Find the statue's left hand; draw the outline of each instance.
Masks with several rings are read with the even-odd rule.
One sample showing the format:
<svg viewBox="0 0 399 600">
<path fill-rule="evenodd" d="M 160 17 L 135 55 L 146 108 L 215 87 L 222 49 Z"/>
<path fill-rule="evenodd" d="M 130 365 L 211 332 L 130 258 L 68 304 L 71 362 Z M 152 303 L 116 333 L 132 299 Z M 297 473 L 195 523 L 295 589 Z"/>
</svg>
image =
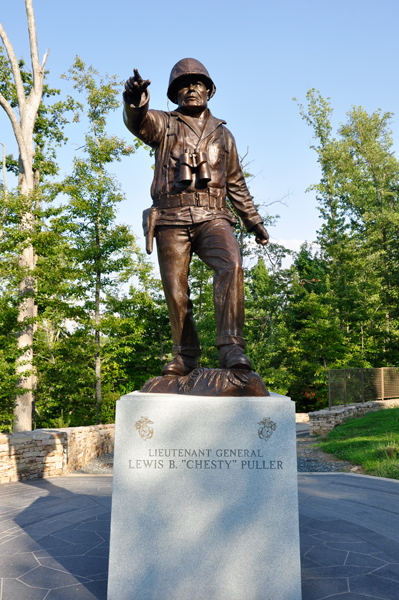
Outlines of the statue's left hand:
<svg viewBox="0 0 399 600">
<path fill-rule="evenodd" d="M 268 244 L 269 240 L 269 235 L 262 223 L 258 223 L 251 229 L 251 233 L 254 233 L 256 237 L 255 236 L 255 241 L 259 244 L 264 245 Z"/>
</svg>

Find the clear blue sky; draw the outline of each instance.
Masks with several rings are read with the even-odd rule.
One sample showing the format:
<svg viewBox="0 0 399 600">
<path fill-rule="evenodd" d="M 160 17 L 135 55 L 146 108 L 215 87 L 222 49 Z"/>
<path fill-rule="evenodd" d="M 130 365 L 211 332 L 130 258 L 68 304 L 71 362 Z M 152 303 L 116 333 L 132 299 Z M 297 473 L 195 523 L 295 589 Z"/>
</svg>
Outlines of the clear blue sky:
<svg viewBox="0 0 399 600">
<path fill-rule="evenodd" d="M 167 110 L 166 89 L 171 67 L 182 57 L 195 57 L 205 64 L 216 84 L 217 91 L 209 106 L 215 116 L 225 119 L 236 140 L 239 153 L 244 154 L 248 146 L 252 172 L 259 174 L 250 186 L 257 202 L 274 201 L 291 191 L 287 207 L 276 208 L 281 217 L 271 233 L 274 238 L 285 240 L 314 240 L 320 223 L 314 196 L 304 190 L 320 178 L 315 154 L 309 148 L 312 132 L 301 119 L 292 96 L 304 103 L 306 91 L 313 86 L 326 97 L 330 96 L 335 112 L 334 124 L 336 128 L 352 105 L 361 105 L 369 112 L 380 109 L 397 113 L 399 93 L 398 45 L 399 2 L 395 0 L 316 0 L 210 1 L 171 3 L 155 0 L 147 3 L 122 0 L 70 0 L 66 2 L 51 0 L 34 0 L 40 56 L 49 48 L 50 85 L 71 91 L 59 78 L 78 55 L 104 73 L 116 74 L 125 80 L 136 66 L 144 78 L 150 78 L 151 107 Z M 132 225 L 135 232 L 141 237 L 141 211 L 151 204 L 149 189 L 152 177 L 151 161 L 142 150 L 115 167 L 115 172 L 127 195 L 119 214 L 119 219 Z M 0 5 L 0 18 L 14 46 L 17 56 L 29 57 L 28 34 L 23 0 L 14 0 Z M 81 145 L 83 130 L 70 128 L 68 145 L 61 153 L 62 172 L 68 172 L 75 148 Z M 0 111 L 0 141 L 7 143 L 7 152 L 16 150 L 6 114 Z M 129 138 L 118 113 L 110 122 L 110 129 L 114 134 Z M 396 148 L 399 142 L 399 125 L 394 120 L 393 129 Z"/>
</svg>

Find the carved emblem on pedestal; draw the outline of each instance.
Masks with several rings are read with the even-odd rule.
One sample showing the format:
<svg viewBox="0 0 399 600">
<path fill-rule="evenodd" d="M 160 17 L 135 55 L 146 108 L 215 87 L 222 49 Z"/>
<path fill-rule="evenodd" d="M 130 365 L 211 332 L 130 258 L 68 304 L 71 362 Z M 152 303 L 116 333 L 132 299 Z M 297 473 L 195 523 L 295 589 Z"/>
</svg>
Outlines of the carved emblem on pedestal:
<svg viewBox="0 0 399 600">
<path fill-rule="evenodd" d="M 151 438 L 152 438 L 154 431 L 152 427 L 149 426 L 155 423 L 146 417 L 141 417 L 141 419 L 136 422 L 135 426 L 139 433 L 142 438 L 142 439 L 147 440 Z"/>
<path fill-rule="evenodd" d="M 262 421 L 257 424 L 261 426 L 259 427 L 258 432 L 259 437 L 265 441 L 268 441 L 272 435 L 275 430 L 276 430 L 277 424 L 274 422 L 269 418 L 265 417 Z"/>
</svg>

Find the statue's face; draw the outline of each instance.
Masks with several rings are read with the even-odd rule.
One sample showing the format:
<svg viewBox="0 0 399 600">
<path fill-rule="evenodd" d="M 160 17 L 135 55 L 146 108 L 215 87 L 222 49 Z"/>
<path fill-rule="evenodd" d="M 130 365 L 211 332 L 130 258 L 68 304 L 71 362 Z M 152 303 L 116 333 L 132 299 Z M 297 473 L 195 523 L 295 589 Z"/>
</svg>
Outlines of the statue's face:
<svg viewBox="0 0 399 600">
<path fill-rule="evenodd" d="M 194 114 L 202 112 L 207 108 L 208 92 L 207 88 L 203 81 L 196 76 L 189 76 L 180 78 L 177 96 L 179 108 L 180 108 L 187 114 Z"/>
</svg>

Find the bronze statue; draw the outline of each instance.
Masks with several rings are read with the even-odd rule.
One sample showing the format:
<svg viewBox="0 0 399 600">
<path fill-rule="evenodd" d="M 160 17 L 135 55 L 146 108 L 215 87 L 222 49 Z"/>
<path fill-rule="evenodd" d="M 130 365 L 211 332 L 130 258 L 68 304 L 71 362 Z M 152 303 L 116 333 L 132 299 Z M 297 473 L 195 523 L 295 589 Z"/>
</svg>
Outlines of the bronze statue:
<svg viewBox="0 0 399 600">
<path fill-rule="evenodd" d="M 243 220 L 248 231 L 254 233 L 258 243 L 267 245 L 269 238 L 246 185 L 240 165 L 234 138 L 225 125 L 225 121 L 213 117 L 207 105 L 217 90 L 208 72 L 200 62 L 189 57 L 178 62 L 172 69 L 167 93 L 168 98 L 179 107 L 171 112 L 149 110 L 149 80 L 143 81 L 136 68 L 133 76 L 125 83 L 124 100 L 124 122 L 132 133 L 155 150 L 155 172 L 151 190 L 153 206 L 143 213 L 143 225 L 146 238 L 147 253 L 151 253 L 154 235 L 156 239 L 160 269 L 172 330 L 174 359 L 162 369 L 162 376 L 185 377 L 197 368 L 197 358 L 202 354 L 193 316 L 188 284 L 189 265 L 193 251 L 213 271 L 215 316 L 217 329 L 216 346 L 219 350 L 219 367 L 225 369 L 252 371 L 250 360 L 244 353 L 245 343 L 243 336 L 244 312 L 243 272 L 239 248 L 232 227 L 237 220 L 226 205 L 226 195 Z"/>
</svg>

